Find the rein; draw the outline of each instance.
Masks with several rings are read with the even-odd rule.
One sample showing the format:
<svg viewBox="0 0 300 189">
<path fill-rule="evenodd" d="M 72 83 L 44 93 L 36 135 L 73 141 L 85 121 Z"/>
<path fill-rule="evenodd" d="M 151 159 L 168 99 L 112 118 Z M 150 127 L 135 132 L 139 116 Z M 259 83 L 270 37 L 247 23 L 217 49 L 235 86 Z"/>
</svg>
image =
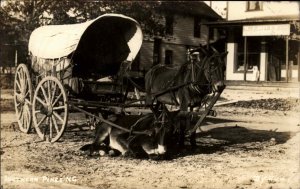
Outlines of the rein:
<svg viewBox="0 0 300 189">
<path fill-rule="evenodd" d="M 186 82 L 180 85 L 174 86 L 174 82 L 186 68 L 190 63 L 186 63 L 181 66 L 174 78 L 172 82 L 170 82 L 169 86 L 166 90 L 155 93 L 152 93 L 155 97 L 156 98 L 165 94 L 176 91 L 177 90 L 186 86 L 191 86 L 194 88 L 195 85 L 199 85 L 197 86 L 204 85 L 211 85 L 209 84 L 201 84 L 197 81 L 195 81 L 195 73 L 194 66 L 193 68 L 194 63 L 191 63 L 192 67 L 191 77 L 192 77 L 191 81 Z M 207 58 L 207 55 L 203 60 L 198 63 L 194 64 L 202 71 L 205 64 L 202 64 L 202 66 L 199 65 L 199 63 L 204 62 L 204 63 L 208 61 L 206 60 L 211 58 Z M 196 91 L 200 92 L 199 89 L 197 89 L 195 88 Z"/>
<path fill-rule="evenodd" d="M 217 58 L 215 57 L 220 57 L 220 54 L 215 52 L 212 56 L 206 55 L 201 61 L 197 62 L 192 61 L 182 65 L 176 74 L 172 82 L 169 82 L 166 90 L 157 92 L 158 93 L 153 93 L 151 94 L 155 97 L 153 98 L 158 98 L 158 97 L 168 93 L 173 93 L 181 88 L 188 86 L 192 90 L 196 91 L 198 93 L 202 93 L 204 89 L 201 89 L 201 86 L 209 86 L 209 88 L 212 84 L 212 80 L 210 72 L 214 72 L 218 69 L 220 68 L 221 64 L 215 67 L 214 69 L 210 70 L 211 69 L 211 65 L 210 64 L 212 59 Z M 185 69 L 189 69 L 187 67 L 190 63 L 191 65 L 191 71 L 190 75 L 191 79 L 188 81 L 180 85 L 174 86 L 175 82 L 178 77 L 180 77 L 180 74 L 184 73 Z M 201 81 L 196 81 L 196 77 L 198 73 L 199 75 L 203 70 L 203 74 L 205 72 L 207 64 L 208 64 L 208 78 L 206 78 L 208 82 L 209 83 L 204 83 Z M 174 95 L 175 102 L 177 102 L 177 100 Z M 197 73 L 195 67 L 197 67 L 198 68 Z M 210 92 L 210 87 L 209 90 Z"/>
</svg>

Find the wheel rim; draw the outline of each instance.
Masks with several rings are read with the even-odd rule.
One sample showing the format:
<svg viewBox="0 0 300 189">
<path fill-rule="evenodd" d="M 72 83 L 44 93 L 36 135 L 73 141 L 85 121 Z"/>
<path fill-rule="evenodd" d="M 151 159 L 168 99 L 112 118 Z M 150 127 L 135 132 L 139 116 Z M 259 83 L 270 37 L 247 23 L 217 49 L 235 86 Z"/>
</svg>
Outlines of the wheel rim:
<svg viewBox="0 0 300 189">
<path fill-rule="evenodd" d="M 62 135 L 64 131 L 67 124 L 68 116 L 68 111 L 67 98 L 66 93 L 63 86 L 59 80 L 55 77 L 49 76 L 41 80 L 36 89 L 33 100 L 32 106 L 33 122 L 38 135 L 42 139 L 50 142 L 54 142 L 58 140 Z"/>
<path fill-rule="evenodd" d="M 31 127 L 32 119 L 31 113 L 32 97 L 32 85 L 29 72 L 27 66 L 24 64 L 20 64 L 16 69 L 14 85 L 14 101 L 17 120 L 19 127 L 20 130 L 25 133 L 28 133 Z"/>
</svg>

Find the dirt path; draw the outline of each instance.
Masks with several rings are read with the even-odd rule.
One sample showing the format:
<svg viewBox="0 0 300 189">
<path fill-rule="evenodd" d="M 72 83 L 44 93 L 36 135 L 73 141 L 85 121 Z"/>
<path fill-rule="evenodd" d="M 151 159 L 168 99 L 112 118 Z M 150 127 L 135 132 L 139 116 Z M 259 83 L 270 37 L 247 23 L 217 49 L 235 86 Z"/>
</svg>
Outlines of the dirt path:
<svg viewBox="0 0 300 189">
<path fill-rule="evenodd" d="M 185 150 L 174 154 L 171 160 L 161 161 L 154 161 L 146 159 L 131 159 L 119 157 L 101 157 L 97 155 L 89 157 L 77 150 L 84 144 L 91 142 L 93 138 L 93 132 L 83 125 L 80 131 L 76 124 L 69 125 L 61 141 L 53 144 L 41 142 L 35 133 L 25 134 L 19 132 L 17 128 L 11 126 L 14 116 L 13 112 L 5 112 L 1 114 L 1 185 L 5 188 L 26 188 L 30 189 L 51 188 L 106 188 L 122 188 L 126 189 L 139 188 L 149 189 L 154 188 L 196 188 L 210 189 L 229 188 L 300 188 L 300 111 L 295 110 L 279 111 L 260 108 L 248 108 L 236 106 L 222 107 L 215 107 L 218 112 L 217 118 L 206 119 L 206 126 L 202 127 L 202 132 L 197 132 L 197 141 L 198 147 L 196 151 Z"/>
</svg>

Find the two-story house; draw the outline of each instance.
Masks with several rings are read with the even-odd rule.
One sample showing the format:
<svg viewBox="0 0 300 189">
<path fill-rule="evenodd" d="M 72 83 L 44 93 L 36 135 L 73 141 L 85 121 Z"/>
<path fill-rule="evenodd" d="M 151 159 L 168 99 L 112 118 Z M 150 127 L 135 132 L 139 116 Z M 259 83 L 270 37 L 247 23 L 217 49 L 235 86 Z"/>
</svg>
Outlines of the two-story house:
<svg viewBox="0 0 300 189">
<path fill-rule="evenodd" d="M 300 42 L 299 38 L 300 30 L 300 9 L 298 1 L 227 1 L 227 13 L 225 21 L 211 22 L 206 24 L 212 28 L 224 28 L 227 32 L 227 51 L 229 52 L 227 56 L 227 61 L 226 80 L 242 80 L 246 81 L 259 79 L 261 81 L 300 81 L 300 66 L 299 62 L 300 56 Z"/>
<path fill-rule="evenodd" d="M 143 74 L 143 71 L 149 70 L 153 65 L 160 64 L 167 64 L 180 65 L 186 63 L 187 59 L 186 58 L 187 49 L 191 47 L 196 47 L 201 44 L 203 45 L 215 41 L 218 37 L 218 32 L 214 30 L 209 31 L 207 26 L 201 24 L 208 21 L 215 21 L 221 17 L 207 5 L 203 2 L 199 1 L 195 1 L 171 2 L 163 1 L 157 13 L 161 14 L 163 18 L 161 22 L 165 24 L 165 37 L 160 36 L 152 37 L 145 35 L 143 43 L 138 56 L 132 66 L 132 71 L 138 71 Z"/>
</svg>

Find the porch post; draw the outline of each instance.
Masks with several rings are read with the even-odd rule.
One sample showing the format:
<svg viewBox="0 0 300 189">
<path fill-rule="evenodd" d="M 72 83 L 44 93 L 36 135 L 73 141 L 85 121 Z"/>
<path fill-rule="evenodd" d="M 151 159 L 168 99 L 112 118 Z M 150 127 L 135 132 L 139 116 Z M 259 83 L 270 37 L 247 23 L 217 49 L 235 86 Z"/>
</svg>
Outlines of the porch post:
<svg viewBox="0 0 300 189">
<path fill-rule="evenodd" d="M 285 52 L 286 56 L 286 82 L 288 82 L 288 74 L 289 76 L 288 72 L 289 66 L 288 63 L 289 65 L 288 59 L 289 55 L 288 57 L 289 53 L 288 55 L 289 40 L 287 35 L 286 38 L 286 54 Z"/>
<path fill-rule="evenodd" d="M 14 60 L 15 64 L 15 67 L 19 66 L 18 65 L 18 52 L 16 48 L 15 53 L 15 62 Z"/>
<path fill-rule="evenodd" d="M 245 35 L 244 40 L 244 81 L 246 81 L 246 77 L 247 69 L 248 65 L 247 67 L 247 38 Z"/>
</svg>

